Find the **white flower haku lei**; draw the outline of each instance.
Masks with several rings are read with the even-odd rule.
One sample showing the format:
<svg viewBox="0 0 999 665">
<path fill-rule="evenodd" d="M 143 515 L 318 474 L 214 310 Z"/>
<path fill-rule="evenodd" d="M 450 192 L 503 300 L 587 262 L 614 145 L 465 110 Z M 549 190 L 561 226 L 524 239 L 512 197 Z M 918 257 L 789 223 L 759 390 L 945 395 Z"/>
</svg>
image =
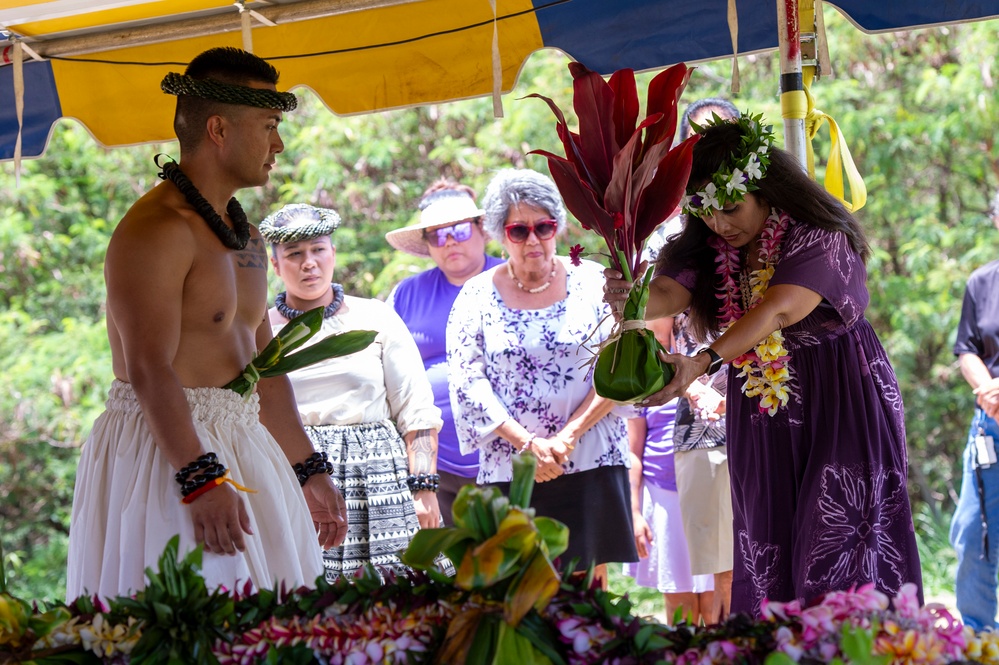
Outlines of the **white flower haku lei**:
<svg viewBox="0 0 999 665">
<path fill-rule="evenodd" d="M 732 361 L 732 365 L 741 370 L 738 377 L 746 377 L 741 391 L 748 397 L 760 397 L 759 410 L 773 416 L 779 408 L 786 407 L 791 394 L 787 384 L 790 378 L 789 360 L 791 356 L 784 346 L 782 332 L 779 328 L 748 352 Z M 721 302 L 719 313 L 723 333 L 737 320 L 745 314 L 741 301 L 741 289 L 737 277 L 741 269 L 740 252 L 720 237 L 715 235 L 708 241 L 718 253 L 716 274 L 722 277 L 717 296 Z M 749 310 L 762 300 L 774 272 L 774 265 L 779 257 L 782 239 L 792 219 L 785 213 L 772 209 L 760 238 L 760 257 L 764 266 L 750 274 L 750 289 Z"/>
<path fill-rule="evenodd" d="M 744 200 L 746 193 L 757 190 L 757 182 L 764 177 L 769 161 L 769 150 L 773 143 L 772 126 L 762 124 L 762 115 L 741 115 L 737 120 L 725 120 L 716 116 L 703 127 L 693 126 L 700 133 L 706 128 L 729 122 L 739 125 L 743 136 L 739 151 L 733 154 L 713 175 L 711 179 L 702 190 L 687 194 L 683 199 L 682 208 L 685 214 L 696 216 L 715 210 L 723 209 L 726 204 Z"/>
</svg>

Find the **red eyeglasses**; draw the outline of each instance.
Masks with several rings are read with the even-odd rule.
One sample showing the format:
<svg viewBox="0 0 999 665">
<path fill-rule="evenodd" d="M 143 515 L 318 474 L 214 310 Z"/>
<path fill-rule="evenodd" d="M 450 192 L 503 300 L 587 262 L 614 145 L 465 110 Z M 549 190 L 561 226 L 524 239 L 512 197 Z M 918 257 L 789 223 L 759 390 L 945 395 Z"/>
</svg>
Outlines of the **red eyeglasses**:
<svg viewBox="0 0 999 665">
<path fill-rule="evenodd" d="M 554 237 L 558 229 L 558 224 L 556 220 L 552 219 L 541 220 L 532 225 L 517 223 L 506 225 L 505 230 L 507 238 L 512 242 L 517 244 L 524 243 L 529 237 L 532 231 L 539 240 L 548 240 Z"/>
</svg>

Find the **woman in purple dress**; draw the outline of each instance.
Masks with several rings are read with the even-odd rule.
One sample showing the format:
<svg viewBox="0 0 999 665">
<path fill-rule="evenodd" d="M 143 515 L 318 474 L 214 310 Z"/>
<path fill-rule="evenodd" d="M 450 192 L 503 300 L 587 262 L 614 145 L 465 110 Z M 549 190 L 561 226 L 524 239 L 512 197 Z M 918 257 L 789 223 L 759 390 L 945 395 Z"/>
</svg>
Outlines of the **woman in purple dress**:
<svg viewBox="0 0 999 665">
<path fill-rule="evenodd" d="M 902 401 L 893 369 L 864 311 L 868 303 L 865 262 L 869 249 L 859 222 L 835 199 L 807 177 L 793 156 L 772 146 L 772 135 L 759 116 L 708 124 L 695 147 L 684 207 L 687 219 L 683 232 L 659 256 L 647 311 L 649 320 L 688 311 L 693 330 L 706 346 L 693 356 L 664 355 L 678 369 L 675 379 L 648 403 L 663 403 L 679 396 L 694 379 L 731 362 L 727 419 L 735 540 L 732 611 L 758 613 L 763 599 L 808 601 L 824 593 L 873 582 L 880 591 L 893 596 L 905 582 L 921 586 L 921 573 L 906 486 L 907 465 Z M 609 269 L 606 300 L 620 300 L 627 283 Z"/>
</svg>

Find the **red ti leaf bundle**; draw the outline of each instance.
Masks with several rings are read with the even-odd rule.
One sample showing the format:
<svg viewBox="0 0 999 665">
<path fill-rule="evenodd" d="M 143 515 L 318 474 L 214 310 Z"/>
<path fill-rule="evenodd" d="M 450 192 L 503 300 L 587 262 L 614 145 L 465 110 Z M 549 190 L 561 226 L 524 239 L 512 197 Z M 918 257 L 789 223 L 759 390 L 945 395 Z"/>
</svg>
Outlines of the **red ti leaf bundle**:
<svg viewBox="0 0 999 665">
<path fill-rule="evenodd" d="M 576 62 L 568 65 L 573 78 L 573 106 L 578 122 L 578 132 L 570 131 L 562 111 L 552 100 L 540 94 L 528 95 L 544 100 L 555 114 L 557 134 L 564 147 L 565 157 L 543 150 L 531 151 L 547 158 L 550 172 L 568 209 L 585 229 L 595 231 L 607 245 L 611 265 L 634 284 L 623 310 L 621 322 L 599 350 L 593 378 L 599 395 L 621 402 L 635 402 L 662 389 L 672 377 L 672 367 L 662 364 L 657 351 L 663 349 L 642 323 L 648 298 L 649 277 L 637 275 L 646 241 L 658 225 L 677 213 L 691 169 L 692 151 L 697 135 L 673 147 L 679 100 L 692 70 L 682 63 L 666 69 L 649 81 L 645 117 L 639 122 L 640 106 L 634 72 L 629 69 L 618 70 L 607 79 Z M 577 257 L 583 250 L 574 248 Z"/>
</svg>

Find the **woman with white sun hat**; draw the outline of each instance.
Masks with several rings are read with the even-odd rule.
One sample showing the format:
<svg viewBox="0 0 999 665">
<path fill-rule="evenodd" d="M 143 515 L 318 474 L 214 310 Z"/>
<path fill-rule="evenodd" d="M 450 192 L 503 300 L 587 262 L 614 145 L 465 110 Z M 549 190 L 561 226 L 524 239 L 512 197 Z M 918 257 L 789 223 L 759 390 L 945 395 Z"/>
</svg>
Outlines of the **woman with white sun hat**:
<svg viewBox="0 0 999 665">
<path fill-rule="evenodd" d="M 446 524 L 452 525 L 451 506 L 461 486 L 474 483 L 478 470 L 478 453 L 464 455 L 460 452 L 450 405 L 446 359 L 445 328 L 453 304 L 465 281 L 503 261 L 485 253 L 486 238 L 481 227 L 482 210 L 476 205 L 474 192 L 470 187 L 445 179 L 439 179 L 425 191 L 419 203 L 420 217 L 417 223 L 386 233 L 386 239 L 395 248 L 413 256 L 431 258 L 437 266 L 401 281 L 389 296 L 388 301 L 404 321 L 415 339 L 433 388 L 436 405 L 441 409 L 444 424 L 439 434 L 438 449 L 438 472 L 440 476 L 438 499 L 440 510 Z"/>
</svg>

